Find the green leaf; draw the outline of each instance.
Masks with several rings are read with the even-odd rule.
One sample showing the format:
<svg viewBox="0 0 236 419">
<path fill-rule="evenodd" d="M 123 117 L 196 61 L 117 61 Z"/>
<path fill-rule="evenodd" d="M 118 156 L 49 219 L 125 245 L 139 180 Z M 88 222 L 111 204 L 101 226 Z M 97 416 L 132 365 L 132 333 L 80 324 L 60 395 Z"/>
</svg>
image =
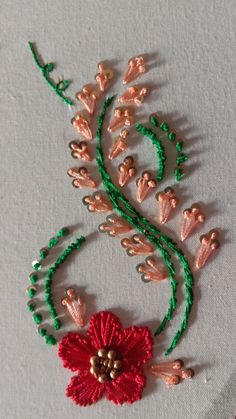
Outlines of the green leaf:
<svg viewBox="0 0 236 419">
<path fill-rule="evenodd" d="M 58 90 L 63 91 L 65 91 L 68 87 L 70 83 L 69 80 L 62 80 L 58 82 L 56 86 Z"/>
<path fill-rule="evenodd" d="M 43 67 L 43 70 L 46 75 L 47 74 L 52 71 L 53 71 L 55 67 L 54 63 L 49 63 L 47 64 Z"/>
</svg>

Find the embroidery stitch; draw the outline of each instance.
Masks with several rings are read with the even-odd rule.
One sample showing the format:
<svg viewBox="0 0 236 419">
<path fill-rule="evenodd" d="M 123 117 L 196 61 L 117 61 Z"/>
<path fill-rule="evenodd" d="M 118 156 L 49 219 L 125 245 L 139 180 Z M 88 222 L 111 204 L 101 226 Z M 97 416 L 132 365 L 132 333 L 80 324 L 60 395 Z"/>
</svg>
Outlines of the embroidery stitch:
<svg viewBox="0 0 236 419">
<path fill-rule="evenodd" d="M 49 73 L 53 71 L 55 67 L 54 63 L 49 63 L 44 65 L 40 64 L 40 62 L 34 45 L 32 42 L 28 42 L 29 47 L 31 51 L 33 58 L 36 64 L 42 73 L 42 74 L 44 78 L 47 82 L 48 84 L 64 102 L 68 105 L 73 105 L 73 101 L 64 95 L 65 90 L 68 88 L 70 83 L 69 80 L 61 80 L 57 83 L 56 83 L 50 78 Z"/>
<path fill-rule="evenodd" d="M 97 162 L 100 174 L 101 174 L 105 189 L 115 209 L 129 222 L 139 231 L 143 233 L 151 243 L 152 243 L 161 251 L 162 257 L 164 253 L 165 255 L 164 261 L 168 263 L 167 267 L 171 280 L 171 297 L 168 310 L 163 320 L 154 335 L 160 334 L 165 328 L 167 321 L 171 320 L 174 311 L 176 307 L 176 291 L 175 270 L 173 265 L 170 261 L 170 256 L 162 246 L 161 241 L 176 255 L 184 270 L 185 288 L 186 292 L 185 309 L 183 319 L 177 332 L 170 345 L 165 352 L 167 356 L 175 348 L 187 326 L 188 319 L 193 301 L 193 276 L 188 262 L 182 251 L 177 246 L 170 238 L 163 234 L 134 208 L 124 196 L 120 192 L 113 183 L 105 167 L 104 156 L 102 145 L 102 133 L 103 123 L 106 111 L 114 98 L 114 96 L 105 100 L 102 112 L 98 120 L 98 124 L 97 137 L 98 141 L 97 152 Z M 131 215 L 127 214 L 119 204 L 119 200 L 124 205 L 126 209 Z"/>
<path fill-rule="evenodd" d="M 33 319 L 36 324 L 39 325 L 38 332 L 44 339 L 47 344 L 55 345 L 57 341 L 53 335 L 48 335 L 47 330 L 43 327 L 41 325 L 43 321 L 43 317 L 41 313 L 36 311 L 37 309 L 37 304 L 33 299 L 36 295 L 38 291 L 37 281 L 40 279 L 37 272 L 40 264 L 40 270 L 42 266 L 42 261 L 45 260 L 48 255 L 50 250 L 58 244 L 60 239 L 66 237 L 69 233 L 69 228 L 64 227 L 59 230 L 55 236 L 50 239 L 46 247 L 41 249 L 39 253 L 42 260 L 36 261 L 35 260 L 33 264 L 36 270 L 36 272 L 31 273 L 29 276 L 29 280 L 31 284 L 26 290 L 28 295 L 30 299 L 27 303 L 28 310 L 32 313 Z M 74 242 L 69 245 L 65 251 L 59 256 L 54 265 L 49 268 L 46 274 L 45 287 L 45 301 L 48 306 L 51 318 L 53 319 L 53 326 L 56 331 L 61 328 L 61 324 L 59 319 L 54 305 L 52 292 L 51 288 L 52 282 L 53 277 L 60 266 L 75 249 L 79 249 L 85 240 L 86 239 L 82 236 Z"/>
</svg>

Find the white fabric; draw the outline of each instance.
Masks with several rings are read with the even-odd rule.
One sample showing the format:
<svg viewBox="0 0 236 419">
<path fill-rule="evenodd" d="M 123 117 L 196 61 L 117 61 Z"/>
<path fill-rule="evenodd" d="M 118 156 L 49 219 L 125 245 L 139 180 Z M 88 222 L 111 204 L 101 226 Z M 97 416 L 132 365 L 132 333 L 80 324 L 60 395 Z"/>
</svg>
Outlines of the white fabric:
<svg viewBox="0 0 236 419">
<path fill-rule="evenodd" d="M 1 86 L 0 109 L 1 163 L 1 214 L 2 222 L 0 230 L 1 252 L 1 359 L 0 386 L 1 395 L 0 414 L 1 419 L 23 419 L 102 418 L 184 418 L 229 419 L 235 415 L 235 307 L 235 211 L 236 207 L 235 180 L 235 32 L 236 4 L 234 0 L 166 0 L 72 1 L 0 0 L 0 74 Z M 181 211 L 196 201 L 202 202 L 207 218 L 204 228 L 187 241 L 185 249 L 192 254 L 198 245 L 198 235 L 214 227 L 220 227 L 222 247 L 216 258 L 196 278 L 194 306 L 187 332 L 173 354 L 174 358 L 183 357 L 187 365 L 195 367 L 195 379 L 168 390 L 163 383 L 149 378 L 141 401 L 131 406 L 117 407 L 104 399 L 92 407 L 79 408 L 63 395 L 71 373 L 63 368 L 57 356 L 57 349 L 44 345 L 25 307 L 27 298 L 25 294 L 31 261 L 52 234 L 64 225 L 78 226 L 77 236 L 82 233 L 89 236 L 88 244 L 79 255 L 72 257 L 73 263 L 65 264 L 55 279 L 54 291 L 59 302 L 65 288 L 74 284 L 87 297 L 88 315 L 98 310 L 111 309 L 120 316 L 125 326 L 132 324 L 148 325 L 153 332 L 166 310 L 170 293 L 168 281 L 158 284 L 143 284 L 134 267 L 143 258 L 128 258 L 118 241 L 97 233 L 97 226 L 104 220 L 104 216 L 90 215 L 82 205 L 81 200 L 85 193 L 72 188 L 66 172 L 69 167 L 80 164 L 70 158 L 68 142 L 75 138 L 70 122 L 73 112 L 49 89 L 33 61 L 27 44 L 28 40 L 35 41 L 45 62 L 56 61 L 58 65 L 53 77 L 62 75 L 74 81 L 68 91 L 72 95 L 85 84 L 93 81 L 98 61 L 107 59 L 118 70 L 113 92 L 121 91 L 120 77 L 129 58 L 140 53 L 148 54 L 151 69 L 140 81 L 154 87 L 153 93 L 140 110 L 139 119 L 145 121 L 152 111 L 162 111 L 183 136 L 190 159 L 186 165 L 188 177 L 175 189 L 182 198 L 180 212 L 162 231 L 178 233 Z M 156 167 L 152 146 L 138 135 L 132 141 L 137 144 L 132 150 L 139 170 Z M 182 304 L 178 304 L 177 314 L 162 339 L 156 339 L 156 355 L 159 360 L 182 319 L 184 290 L 180 285 L 178 295 Z M 153 194 L 142 206 L 142 211 L 154 221 L 157 213 L 157 206 Z M 159 188 L 175 184 L 171 172 L 174 159 L 174 150 L 169 146 L 170 162 L 168 166 L 169 177 Z M 133 195 L 135 187 L 133 182 L 129 188 Z M 68 330 L 72 327 L 68 321 L 65 326 Z"/>
</svg>

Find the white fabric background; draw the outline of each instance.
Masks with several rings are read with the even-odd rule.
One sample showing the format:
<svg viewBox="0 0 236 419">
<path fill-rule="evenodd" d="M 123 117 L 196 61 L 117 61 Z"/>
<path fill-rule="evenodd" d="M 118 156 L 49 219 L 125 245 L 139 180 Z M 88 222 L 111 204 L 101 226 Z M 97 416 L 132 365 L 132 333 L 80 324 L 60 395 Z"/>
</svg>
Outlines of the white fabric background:
<svg viewBox="0 0 236 419">
<path fill-rule="evenodd" d="M 0 109 L 1 163 L 1 291 L 1 323 L 0 418 L 5 419 L 56 419 L 81 417 L 88 418 L 199 418 L 214 419 L 233 418 L 235 414 L 235 225 L 236 221 L 235 174 L 235 36 L 236 2 L 232 0 L 84 1 L 0 0 L 0 74 L 1 86 Z M 52 234 L 64 225 L 80 226 L 76 234 L 89 234 L 90 240 L 79 255 L 72 257 L 73 263 L 66 264 L 58 275 L 54 289 L 59 301 L 65 288 L 74 284 L 86 295 L 88 306 L 88 317 L 94 310 L 111 309 L 120 316 L 125 326 L 132 324 L 146 324 L 153 331 L 166 310 L 169 296 L 169 283 L 143 284 L 135 270 L 138 259 L 128 258 L 118 241 L 96 233 L 98 225 L 105 217 L 89 214 L 80 202 L 85 193 L 73 189 L 66 174 L 67 168 L 77 163 L 69 157 L 68 142 L 75 138 L 70 122 L 73 113 L 48 87 L 34 63 L 27 45 L 28 40 L 35 41 L 45 62 L 56 61 L 58 65 L 53 75 L 72 79 L 73 83 L 68 91 L 72 95 L 86 83 L 93 80 L 99 60 L 111 60 L 120 76 L 129 57 L 146 52 L 152 64 L 150 70 L 142 80 L 157 87 L 141 109 L 141 118 L 144 122 L 150 112 L 159 110 L 169 118 L 186 140 L 186 149 L 191 157 L 188 163 L 188 175 L 177 189 L 182 198 L 181 210 L 196 201 L 204 203 L 207 220 L 201 232 L 217 226 L 221 229 L 222 248 L 217 256 L 196 279 L 194 307 L 190 319 L 190 327 L 173 354 L 174 358 L 183 357 L 188 365 L 196 368 L 196 378 L 169 390 L 162 382 L 149 379 L 141 401 L 131 406 L 116 407 L 104 399 L 95 405 L 84 409 L 75 406 L 63 395 L 71 373 L 63 369 L 55 348 L 47 347 L 37 333 L 25 306 L 26 300 L 25 290 L 31 261 Z M 144 168 L 156 169 L 152 147 L 137 135 L 137 147 L 131 150 L 138 158 L 139 173 Z M 163 339 L 155 340 L 157 359 L 162 358 L 162 349 L 167 346 L 176 331 L 183 312 L 183 291 L 180 286 L 179 294 L 180 302 L 176 315 Z M 156 204 L 153 195 L 142 206 L 144 213 L 154 219 L 156 215 Z M 193 236 L 184 248 L 193 253 L 197 246 L 199 233 Z M 165 230 L 178 232 L 180 213 L 168 225 Z M 174 184 L 173 178 L 169 177 L 160 188 Z M 118 92 L 121 86 L 118 77 L 112 91 Z M 129 189 L 134 192 L 134 183 Z"/>
</svg>

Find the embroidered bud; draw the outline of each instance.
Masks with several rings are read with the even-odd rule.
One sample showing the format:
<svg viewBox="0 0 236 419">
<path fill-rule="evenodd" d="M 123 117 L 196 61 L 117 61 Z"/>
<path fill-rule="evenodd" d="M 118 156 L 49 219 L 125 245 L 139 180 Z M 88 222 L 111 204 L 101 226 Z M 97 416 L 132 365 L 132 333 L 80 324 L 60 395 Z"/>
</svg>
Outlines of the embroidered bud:
<svg viewBox="0 0 236 419">
<path fill-rule="evenodd" d="M 119 185 L 122 187 L 127 184 L 130 179 L 134 176 L 136 175 L 136 168 L 133 166 L 134 162 L 133 157 L 131 156 L 127 156 L 124 160 L 122 164 L 120 164 L 118 168 L 119 174 L 118 172 L 119 181 Z"/>
<path fill-rule="evenodd" d="M 143 202 L 143 201 L 151 191 L 151 190 L 157 186 L 157 182 L 156 180 L 151 178 L 151 176 L 150 172 L 146 171 L 144 172 L 143 172 L 140 178 L 138 178 L 136 183 L 137 187 L 137 200 L 139 203 Z"/>
<path fill-rule="evenodd" d="M 95 79 L 99 86 L 100 91 L 104 92 L 106 89 L 109 83 L 109 82 L 113 77 L 113 71 L 110 69 L 106 68 L 104 63 L 99 63 L 98 66 L 98 72 L 95 77 Z"/>
<path fill-rule="evenodd" d="M 220 247 L 220 243 L 218 239 L 219 237 L 219 233 L 216 229 L 212 230 L 208 233 L 200 237 L 200 242 L 201 244 L 198 250 L 196 255 L 194 264 L 197 269 L 201 269 L 207 262 L 208 260 L 215 251 Z"/>
<path fill-rule="evenodd" d="M 142 282 L 157 281 L 164 280 L 167 276 L 167 271 L 163 269 L 162 270 L 156 260 L 152 257 L 147 257 L 144 263 L 140 264 L 136 266 L 137 271 L 142 274 L 141 279 L 144 281 Z"/>
<path fill-rule="evenodd" d="M 138 106 L 142 106 L 141 105 L 148 93 L 148 89 L 145 87 L 134 86 L 129 88 L 119 97 L 118 101 L 123 104 L 127 103 L 128 104 L 134 104 Z"/>
<path fill-rule="evenodd" d="M 76 141 L 72 141 L 71 143 L 70 141 L 69 148 L 72 150 L 71 153 L 72 158 L 76 159 L 80 159 L 86 161 L 92 161 L 92 158 L 89 146 L 88 145 L 85 141 L 82 141 L 78 143 Z"/>
<path fill-rule="evenodd" d="M 128 108 L 123 109 L 119 108 L 116 108 L 114 112 L 114 117 L 109 126 L 108 125 L 108 130 L 109 132 L 113 132 L 120 128 L 124 126 L 130 126 L 133 124 L 134 120 L 134 118 L 130 109 Z"/>
<path fill-rule="evenodd" d="M 140 234 L 136 234 L 129 238 L 125 238 L 121 240 L 121 246 L 126 249 L 127 249 L 127 253 L 129 256 L 140 255 L 148 255 L 153 253 L 155 249 L 147 240 L 146 237 Z"/>
<path fill-rule="evenodd" d="M 93 195 L 85 196 L 82 201 L 84 205 L 86 205 L 89 212 L 108 212 L 112 210 L 114 208 L 113 207 L 109 200 L 103 194 L 99 192 L 95 192 Z"/>
<path fill-rule="evenodd" d="M 121 217 L 118 216 L 113 214 L 113 215 L 108 216 L 105 223 L 100 224 L 98 228 L 100 232 L 105 233 L 109 234 L 108 235 L 113 237 L 124 234 L 132 230 L 133 229 L 131 225 Z"/>
<path fill-rule="evenodd" d="M 128 138 L 129 132 L 127 129 L 123 129 L 120 133 L 119 136 L 114 139 L 112 148 L 108 157 L 111 161 L 112 160 L 125 151 L 128 147 L 128 145 L 126 140 L 127 136 Z"/>
<path fill-rule="evenodd" d="M 169 187 L 167 187 L 164 191 L 156 194 L 156 199 L 159 203 L 160 207 L 159 216 L 160 223 L 162 224 L 166 223 L 169 219 L 171 215 L 173 209 L 176 208 L 177 204 L 178 204 L 178 200 L 175 194 L 173 189 Z"/>
<path fill-rule="evenodd" d="M 74 178 L 73 182 L 72 180 L 72 185 L 76 188 L 96 188 L 97 186 L 96 182 L 94 180 L 85 167 L 80 167 L 82 168 L 70 168 L 67 172 L 67 173 L 69 176 Z"/>
<path fill-rule="evenodd" d="M 69 288 L 66 292 L 67 296 L 66 297 L 62 299 L 62 305 L 67 307 L 65 308 L 67 308 L 70 315 L 74 321 L 76 325 L 80 328 L 84 328 L 84 319 L 86 307 L 84 302 L 83 301 L 80 297 L 76 298 L 75 297 L 75 291 L 73 288 Z"/>
<path fill-rule="evenodd" d="M 161 379 L 168 385 L 175 385 L 179 384 L 182 380 L 188 379 L 193 377 L 194 373 L 193 369 L 188 368 L 184 368 L 184 364 L 182 360 L 175 360 L 177 361 L 172 361 L 160 363 L 158 364 L 154 364 L 149 367 L 149 371 L 155 376 Z"/>
<path fill-rule="evenodd" d="M 88 141 L 92 140 L 92 133 L 88 117 L 84 117 L 84 114 L 81 112 L 77 112 L 74 118 L 72 118 L 71 122 L 74 128 Z"/>
<path fill-rule="evenodd" d="M 183 213 L 183 218 L 181 226 L 181 240 L 183 241 L 188 237 L 190 236 L 193 231 L 199 224 L 204 222 L 205 221 L 205 217 L 201 210 L 200 206 L 196 204 L 193 204 L 191 208 L 185 209 Z"/>
<path fill-rule="evenodd" d="M 75 98 L 81 101 L 81 102 L 89 113 L 91 115 L 93 115 L 94 114 L 96 102 L 99 97 L 100 93 L 93 88 L 93 87 L 89 85 L 85 85 L 82 90 L 76 93 L 75 97 L 77 97 Z"/>
<path fill-rule="evenodd" d="M 129 83 L 136 79 L 138 77 L 146 72 L 146 67 L 144 59 L 142 56 L 138 56 L 129 60 L 127 69 L 126 70 L 123 79 L 123 83 L 124 85 Z"/>
</svg>

